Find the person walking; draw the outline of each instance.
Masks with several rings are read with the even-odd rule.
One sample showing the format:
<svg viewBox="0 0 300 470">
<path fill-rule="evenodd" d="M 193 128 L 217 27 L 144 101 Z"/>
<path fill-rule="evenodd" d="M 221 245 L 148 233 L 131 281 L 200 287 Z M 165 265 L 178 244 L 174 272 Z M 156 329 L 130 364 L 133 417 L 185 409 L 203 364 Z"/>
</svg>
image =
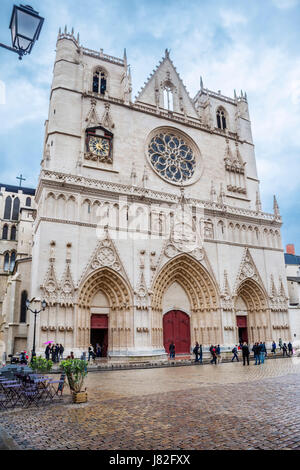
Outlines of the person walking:
<svg viewBox="0 0 300 470">
<path fill-rule="evenodd" d="M 222 362 L 222 358 L 220 345 L 218 344 L 216 348 L 216 350 L 217 360 L 218 364 Z"/>
<path fill-rule="evenodd" d="M 288 346 L 289 355 L 293 355 L 293 349 L 291 341 L 290 343 L 289 341 Z"/>
<path fill-rule="evenodd" d="M 99 343 L 97 343 L 96 346 L 96 357 L 101 357 L 101 347 Z"/>
<path fill-rule="evenodd" d="M 169 346 L 170 359 L 173 359 L 171 358 L 175 359 L 175 345 L 173 341 L 172 341 L 170 345 Z"/>
<path fill-rule="evenodd" d="M 284 343 L 282 347 L 283 354 L 283 358 L 286 354 L 287 358 L 289 355 L 287 351 L 288 349 L 286 343 Z"/>
<path fill-rule="evenodd" d="M 55 358 L 56 359 L 55 355 L 56 356 L 55 350 L 55 346 L 54 343 L 51 347 L 51 359 L 54 364 L 56 362 Z"/>
<path fill-rule="evenodd" d="M 238 360 L 236 361 L 239 362 L 238 353 L 237 345 L 236 344 L 232 350 L 233 356 L 231 362 L 235 361 L 234 360 L 234 359 Z"/>
<path fill-rule="evenodd" d="M 260 365 L 260 347 L 257 341 L 253 346 L 252 350 L 254 354 L 255 361 L 255 365 Z"/>
<path fill-rule="evenodd" d="M 199 362 L 199 344 L 197 341 L 193 350 L 193 352 L 195 355 L 195 362 Z"/>
<path fill-rule="evenodd" d="M 45 349 L 45 356 L 46 360 L 49 360 L 50 354 L 50 346 L 48 343 Z"/>
<path fill-rule="evenodd" d="M 277 346 L 275 341 L 273 340 L 272 344 L 272 348 L 271 351 L 273 354 L 274 356 L 276 353 L 276 346 Z"/>
<path fill-rule="evenodd" d="M 279 344 L 280 352 L 283 347 L 282 339 L 280 337 L 279 340 Z"/>
<path fill-rule="evenodd" d="M 64 348 L 61 343 L 59 346 L 59 360 L 62 360 L 63 358 Z"/>
<path fill-rule="evenodd" d="M 212 360 L 210 362 L 211 364 L 215 363 L 213 364 L 217 365 L 217 359 L 216 348 L 217 347 L 213 346 L 211 352 L 212 356 Z"/>
<path fill-rule="evenodd" d="M 55 347 L 55 358 L 57 363 L 59 362 L 60 348 L 59 344 L 57 343 Z"/>
<path fill-rule="evenodd" d="M 246 362 L 247 359 L 247 365 L 249 365 L 249 357 L 250 353 L 249 348 L 246 342 L 244 342 L 242 346 L 242 352 L 243 362 L 243 366 L 245 366 Z"/>
<path fill-rule="evenodd" d="M 90 361 L 91 356 L 94 361 L 95 356 L 94 349 L 91 343 L 88 349 L 88 361 Z"/>
<path fill-rule="evenodd" d="M 202 361 L 203 350 L 202 352 L 202 344 L 200 344 L 199 347 L 199 360 L 200 364 L 204 363 Z"/>
<path fill-rule="evenodd" d="M 261 342 L 260 342 L 259 346 L 260 350 L 259 352 L 260 356 L 260 363 L 263 364 L 264 364 L 265 357 L 266 351 L 265 344 Z"/>
</svg>

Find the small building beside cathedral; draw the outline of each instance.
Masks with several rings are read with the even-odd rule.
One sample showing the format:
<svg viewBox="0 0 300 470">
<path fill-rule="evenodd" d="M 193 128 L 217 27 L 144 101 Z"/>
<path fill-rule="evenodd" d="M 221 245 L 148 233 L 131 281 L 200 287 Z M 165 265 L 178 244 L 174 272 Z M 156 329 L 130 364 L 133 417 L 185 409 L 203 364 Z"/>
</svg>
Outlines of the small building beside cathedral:
<svg viewBox="0 0 300 470">
<path fill-rule="evenodd" d="M 189 354 L 197 340 L 207 350 L 211 344 L 220 344 L 226 351 L 241 341 L 264 341 L 268 344 L 281 338 L 287 341 L 291 339 L 289 320 L 286 276 L 280 230 L 282 223 L 277 202 L 274 197 L 274 214 L 262 212 L 253 141 L 246 92 L 231 98 L 205 88 L 201 78 L 199 90 L 194 98 L 190 96 L 167 51 L 133 101 L 131 75 L 126 56 L 119 58 L 82 47 L 77 37 L 65 31 L 58 36 L 40 176 L 35 196 L 36 214 L 33 224 L 32 264 L 29 296 L 38 306 L 43 298 L 48 305 L 37 318 L 37 352 L 44 353 L 44 343 L 51 340 L 64 345 L 66 352 L 72 351 L 78 356 L 92 344 L 101 343 L 103 355 L 115 360 L 146 359 L 165 359 L 173 340 L 177 354 Z M 33 322 L 29 320 L 28 346 L 32 344 Z"/>
<path fill-rule="evenodd" d="M 29 322 L 26 309 L 26 302 L 31 286 L 31 254 L 33 239 L 33 233 L 32 229 L 35 213 L 35 204 L 34 199 L 35 189 L 3 184 L 0 183 L 0 287 L 0 359 L 2 360 L 3 353 L 12 354 L 27 349 Z"/>
</svg>

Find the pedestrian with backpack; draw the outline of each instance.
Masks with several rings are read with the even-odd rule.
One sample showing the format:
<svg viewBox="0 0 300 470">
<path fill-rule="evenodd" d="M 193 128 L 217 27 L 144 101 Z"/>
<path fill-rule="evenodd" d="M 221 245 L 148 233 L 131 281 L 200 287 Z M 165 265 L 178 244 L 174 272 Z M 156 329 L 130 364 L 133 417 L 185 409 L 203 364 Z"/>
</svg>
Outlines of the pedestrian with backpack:
<svg viewBox="0 0 300 470">
<path fill-rule="evenodd" d="M 235 361 L 234 360 L 234 359 L 238 360 L 236 361 L 239 362 L 238 353 L 237 345 L 235 345 L 235 346 L 232 350 L 233 356 L 231 362 Z"/>
</svg>

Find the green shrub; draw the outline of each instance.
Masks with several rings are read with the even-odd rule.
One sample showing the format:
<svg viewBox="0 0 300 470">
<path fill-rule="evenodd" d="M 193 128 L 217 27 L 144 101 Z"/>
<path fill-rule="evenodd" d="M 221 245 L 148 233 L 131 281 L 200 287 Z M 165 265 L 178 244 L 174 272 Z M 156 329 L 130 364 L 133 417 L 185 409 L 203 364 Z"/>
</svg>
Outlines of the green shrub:
<svg viewBox="0 0 300 470">
<path fill-rule="evenodd" d="M 87 373 L 87 368 L 88 362 L 80 359 L 68 359 L 61 361 L 60 365 L 66 374 L 68 380 L 69 386 L 71 391 L 77 392 L 81 392 L 83 387 L 84 378 L 86 377 Z"/>
<path fill-rule="evenodd" d="M 51 360 L 48 360 L 39 355 L 38 357 L 34 356 L 32 361 L 29 365 L 32 369 L 34 372 L 43 373 L 48 372 L 52 369 L 53 363 Z"/>
</svg>

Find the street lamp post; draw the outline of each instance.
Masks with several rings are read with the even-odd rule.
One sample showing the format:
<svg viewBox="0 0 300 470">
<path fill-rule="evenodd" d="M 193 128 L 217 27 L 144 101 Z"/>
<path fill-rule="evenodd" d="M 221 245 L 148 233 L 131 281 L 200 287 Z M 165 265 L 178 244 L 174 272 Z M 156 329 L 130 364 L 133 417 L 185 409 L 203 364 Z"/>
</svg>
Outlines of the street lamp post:
<svg viewBox="0 0 300 470">
<path fill-rule="evenodd" d="M 11 30 L 12 47 L 4 44 L 0 43 L 0 47 L 2 47 L 18 54 L 21 61 L 23 55 L 30 54 L 35 42 L 37 41 L 45 18 L 40 17 L 38 12 L 34 10 L 31 6 L 27 5 L 26 6 L 22 5 L 18 6 L 14 5 L 9 27 Z"/>
<path fill-rule="evenodd" d="M 41 304 L 42 308 L 40 310 L 34 309 L 36 310 L 33 310 L 29 307 L 30 303 L 30 302 L 27 298 L 26 302 L 26 306 L 27 310 L 31 311 L 34 315 L 34 326 L 33 345 L 31 357 L 31 363 L 36 355 L 35 350 L 36 332 L 36 320 L 37 314 L 41 313 L 40 312 L 45 310 L 46 306 L 47 305 L 45 300 L 43 300 Z"/>
</svg>

